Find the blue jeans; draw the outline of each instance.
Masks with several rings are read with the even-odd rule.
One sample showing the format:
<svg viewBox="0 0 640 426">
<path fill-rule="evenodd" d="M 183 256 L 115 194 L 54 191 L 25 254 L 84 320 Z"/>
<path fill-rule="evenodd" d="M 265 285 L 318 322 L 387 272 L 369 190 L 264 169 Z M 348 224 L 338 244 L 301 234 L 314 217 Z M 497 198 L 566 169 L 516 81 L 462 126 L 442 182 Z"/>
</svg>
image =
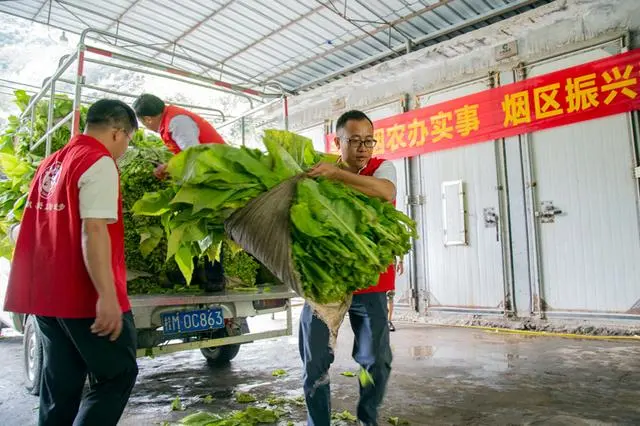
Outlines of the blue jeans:
<svg viewBox="0 0 640 426">
<path fill-rule="evenodd" d="M 360 395 L 357 411 L 357 418 L 366 425 L 377 425 L 378 408 L 383 399 L 391 369 L 392 358 L 387 320 L 388 314 L 386 293 L 381 292 L 355 295 L 349 310 L 349 319 L 355 336 L 352 355 L 355 361 L 372 375 L 375 384 L 364 387 L 360 384 Z M 305 303 L 300 319 L 299 348 L 304 366 L 303 385 L 308 414 L 308 426 L 331 426 L 331 405 L 329 368 L 334 360 L 334 354 L 329 345 L 329 330 L 325 323 L 314 315 L 311 307 Z"/>
</svg>

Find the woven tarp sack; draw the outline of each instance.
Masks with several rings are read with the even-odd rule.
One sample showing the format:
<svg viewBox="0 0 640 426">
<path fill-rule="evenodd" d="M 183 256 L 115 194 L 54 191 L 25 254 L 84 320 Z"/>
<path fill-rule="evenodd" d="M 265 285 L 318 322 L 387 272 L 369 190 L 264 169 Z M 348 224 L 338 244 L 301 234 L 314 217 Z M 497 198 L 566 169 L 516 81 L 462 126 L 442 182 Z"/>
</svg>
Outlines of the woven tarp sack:
<svg viewBox="0 0 640 426">
<path fill-rule="evenodd" d="M 295 196 L 298 180 L 305 178 L 301 175 L 285 181 L 248 203 L 245 207 L 235 212 L 225 223 L 225 230 L 228 236 L 267 268 L 282 282 L 306 300 L 314 310 L 315 315 L 327 325 L 330 332 L 331 339 L 330 343 L 331 347 L 335 347 L 339 327 L 342 323 L 351 303 L 352 295 L 346 295 L 343 302 L 328 304 L 318 304 L 305 296 L 300 279 L 293 260 L 290 223 L 290 209 Z"/>
</svg>

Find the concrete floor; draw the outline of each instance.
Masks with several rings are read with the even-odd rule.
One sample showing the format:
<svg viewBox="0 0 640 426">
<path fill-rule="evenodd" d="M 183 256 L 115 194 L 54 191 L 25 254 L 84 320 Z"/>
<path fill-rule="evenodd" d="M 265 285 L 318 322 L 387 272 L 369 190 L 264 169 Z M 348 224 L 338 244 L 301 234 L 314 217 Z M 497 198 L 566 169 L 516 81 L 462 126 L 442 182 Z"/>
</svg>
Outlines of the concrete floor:
<svg viewBox="0 0 640 426">
<path fill-rule="evenodd" d="M 399 417 L 415 425 L 477 425 L 536 424 L 563 425 L 640 424 L 640 343 L 632 342 L 566 339 L 505 334 L 470 329 L 434 327 L 399 323 L 397 332 L 392 334 L 394 357 L 393 370 L 387 397 L 381 412 L 381 424 L 385 424 L 388 417 Z M 242 407 L 233 398 L 234 391 L 251 392 L 261 400 L 272 394 L 289 397 L 301 396 L 301 372 L 295 336 L 248 344 L 228 368 L 210 369 L 198 351 L 140 360 L 140 376 L 121 425 L 125 426 L 156 425 L 166 421 L 176 421 L 185 415 L 200 409 L 221 413 Z M 22 391 L 21 337 L 0 338 L 0 426 L 35 424 L 35 410 L 39 401 Z M 348 410 L 355 413 L 358 379 L 341 376 L 343 371 L 358 371 L 350 357 L 352 334 L 347 324 L 341 331 L 336 362 L 332 370 L 333 407 L 337 411 Z M 304 407 L 289 406 L 290 412 L 281 424 L 304 424 Z M 269 327 L 284 320 L 266 317 L 252 323 L 253 329 Z M 178 395 L 188 410 L 178 413 L 169 411 L 171 402 Z M 275 378 L 271 374 L 274 369 L 286 369 L 287 376 Z M 212 395 L 217 399 L 208 406 L 201 401 L 203 395 Z"/>
</svg>

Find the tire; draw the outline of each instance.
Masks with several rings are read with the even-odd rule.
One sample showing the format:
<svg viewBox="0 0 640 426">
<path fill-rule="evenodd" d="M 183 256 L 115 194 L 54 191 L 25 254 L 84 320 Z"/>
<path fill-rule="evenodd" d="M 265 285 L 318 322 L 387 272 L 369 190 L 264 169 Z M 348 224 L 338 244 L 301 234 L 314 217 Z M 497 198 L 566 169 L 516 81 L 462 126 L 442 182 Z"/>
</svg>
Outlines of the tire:
<svg viewBox="0 0 640 426">
<path fill-rule="evenodd" d="M 223 366 L 228 365 L 230 361 L 236 357 L 239 352 L 240 348 L 239 343 L 234 345 L 229 345 L 220 347 L 208 348 L 200 348 L 201 352 L 206 359 L 208 364 L 213 367 L 219 367 Z"/>
<path fill-rule="evenodd" d="M 228 365 L 230 361 L 238 355 L 241 344 L 233 344 L 224 346 L 208 348 L 200 348 L 202 354 L 206 359 L 208 364 L 212 367 L 219 367 Z M 239 321 L 238 327 L 231 333 L 232 336 L 250 333 L 246 320 L 244 318 Z M 224 332 L 224 337 L 226 337 L 230 334 L 227 329 Z"/>
<path fill-rule="evenodd" d="M 36 320 L 34 316 L 28 316 L 24 329 L 23 342 L 23 357 L 25 376 L 25 386 L 28 392 L 33 395 L 39 395 L 42 376 L 43 350 L 40 333 Z"/>
</svg>

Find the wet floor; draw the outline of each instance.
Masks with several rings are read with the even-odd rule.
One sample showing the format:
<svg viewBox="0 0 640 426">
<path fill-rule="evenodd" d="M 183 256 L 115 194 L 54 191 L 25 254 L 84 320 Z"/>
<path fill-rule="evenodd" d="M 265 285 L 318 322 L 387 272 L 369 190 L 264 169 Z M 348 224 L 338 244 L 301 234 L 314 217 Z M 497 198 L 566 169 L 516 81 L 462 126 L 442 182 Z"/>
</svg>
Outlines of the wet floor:
<svg viewBox="0 0 640 426">
<path fill-rule="evenodd" d="M 640 342 L 565 339 L 504 334 L 468 329 L 432 327 L 399 323 L 392 337 L 394 360 L 388 394 L 381 412 L 381 425 L 390 417 L 398 417 L 415 425 L 547 425 L 640 424 Z M 121 425 L 126 426 L 155 425 L 177 420 L 200 409 L 224 413 L 247 406 L 235 402 L 234 392 L 249 392 L 261 402 L 273 395 L 292 399 L 281 407 L 285 409 L 281 424 L 304 424 L 304 408 L 295 404 L 294 398 L 301 395 L 301 371 L 295 336 L 245 345 L 230 366 L 220 369 L 210 369 L 198 351 L 140 360 L 140 376 Z M 0 338 L 0 426 L 35 424 L 36 398 L 26 395 L 22 388 L 19 337 Z M 350 357 L 352 335 L 347 323 L 340 333 L 337 358 L 332 370 L 333 409 L 354 412 L 357 398 L 357 378 L 341 376 L 342 372 L 358 370 Z M 268 316 L 252 324 L 253 329 L 270 327 L 285 320 L 277 317 L 274 322 Z M 171 411 L 171 403 L 177 396 L 185 409 L 181 412 Z M 286 375 L 276 378 L 271 373 L 277 369 L 285 369 Z"/>
</svg>

